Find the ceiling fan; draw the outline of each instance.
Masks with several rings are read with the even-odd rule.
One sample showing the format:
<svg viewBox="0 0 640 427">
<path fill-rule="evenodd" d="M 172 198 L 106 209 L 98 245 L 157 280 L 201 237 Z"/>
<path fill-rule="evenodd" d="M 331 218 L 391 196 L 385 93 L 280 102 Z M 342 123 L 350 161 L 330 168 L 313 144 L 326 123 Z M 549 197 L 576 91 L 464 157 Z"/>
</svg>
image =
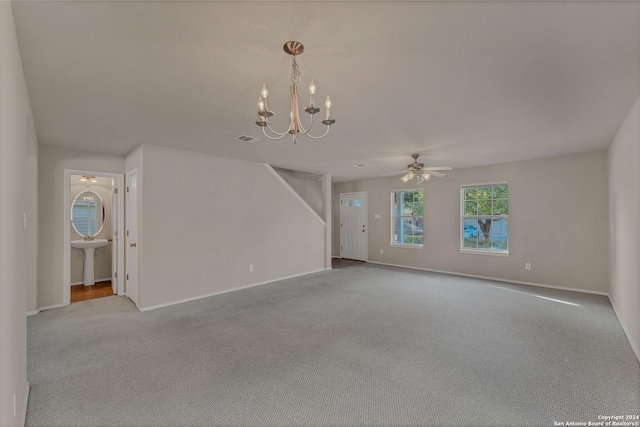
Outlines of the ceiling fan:
<svg viewBox="0 0 640 427">
<path fill-rule="evenodd" d="M 419 163 L 418 161 L 419 154 L 412 154 L 414 162 L 407 165 L 408 171 L 393 172 L 393 173 L 382 175 L 387 176 L 398 175 L 403 173 L 407 173 L 400 179 L 405 183 L 415 178 L 419 184 L 431 178 L 430 176 L 443 177 L 447 174 L 437 171 L 448 171 L 453 169 L 447 166 L 435 167 L 425 167 L 423 163 Z"/>
</svg>

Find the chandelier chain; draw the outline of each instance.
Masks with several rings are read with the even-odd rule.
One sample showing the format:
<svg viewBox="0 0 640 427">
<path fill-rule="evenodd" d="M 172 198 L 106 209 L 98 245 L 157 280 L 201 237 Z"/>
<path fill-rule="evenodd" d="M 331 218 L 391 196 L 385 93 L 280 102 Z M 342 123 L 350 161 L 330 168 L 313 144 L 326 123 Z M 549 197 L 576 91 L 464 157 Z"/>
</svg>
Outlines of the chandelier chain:
<svg viewBox="0 0 640 427">
<path fill-rule="evenodd" d="M 299 67 L 296 61 L 295 56 L 292 56 L 293 62 L 292 61 L 291 74 L 291 79 L 292 83 L 296 85 L 300 82 L 301 76 Z"/>
</svg>

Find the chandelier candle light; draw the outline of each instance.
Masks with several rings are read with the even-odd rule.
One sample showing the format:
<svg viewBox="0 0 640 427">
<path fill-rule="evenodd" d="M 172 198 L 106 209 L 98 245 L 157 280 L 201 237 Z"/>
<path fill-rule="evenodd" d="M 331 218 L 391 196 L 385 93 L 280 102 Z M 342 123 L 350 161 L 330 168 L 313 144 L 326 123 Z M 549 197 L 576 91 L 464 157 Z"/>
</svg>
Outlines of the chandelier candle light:
<svg viewBox="0 0 640 427">
<path fill-rule="evenodd" d="M 284 44 L 283 50 L 292 56 L 290 98 L 291 107 L 289 128 L 283 133 L 277 132 L 271 127 L 269 119 L 274 113 L 268 109 L 268 91 L 266 85 L 263 84 L 260 96 L 258 102 L 258 110 L 259 120 L 255 123 L 261 127 L 264 135 L 268 138 L 274 140 L 282 139 L 286 134 L 291 134 L 293 138 L 293 143 L 297 144 L 297 138 L 298 134 L 303 134 L 314 139 L 320 139 L 327 135 L 331 126 L 336 121 L 330 117 L 331 100 L 328 95 L 325 102 L 326 110 L 325 119 L 321 121 L 326 127 L 325 133 L 319 136 L 314 136 L 307 133 L 311 130 L 314 115 L 321 110 L 315 106 L 315 101 L 316 85 L 312 78 L 309 88 L 310 100 L 310 105 L 303 110 L 312 116 L 307 129 L 302 126 L 299 113 L 298 102 L 299 95 L 297 86 L 300 80 L 300 71 L 295 57 L 303 53 L 304 47 L 300 42 L 294 41 L 289 41 Z M 271 132 L 278 136 L 271 136 L 266 131 L 267 127 Z"/>
</svg>

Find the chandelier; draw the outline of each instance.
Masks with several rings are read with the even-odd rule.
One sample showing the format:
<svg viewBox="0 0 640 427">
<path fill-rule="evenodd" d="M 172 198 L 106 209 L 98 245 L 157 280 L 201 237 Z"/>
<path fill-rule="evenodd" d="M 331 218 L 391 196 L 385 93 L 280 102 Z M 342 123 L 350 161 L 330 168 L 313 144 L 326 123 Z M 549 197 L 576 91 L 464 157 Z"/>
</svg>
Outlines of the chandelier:
<svg viewBox="0 0 640 427">
<path fill-rule="evenodd" d="M 331 126 L 336 121 L 330 117 L 331 100 L 328 95 L 325 102 L 326 110 L 325 119 L 320 122 L 326 126 L 326 131 L 321 136 L 315 136 L 308 134 L 313 124 L 313 116 L 321 110 L 315 104 L 315 99 L 316 86 L 313 78 L 309 85 L 310 105 L 303 110 L 312 116 L 306 130 L 302 125 L 299 113 L 298 102 L 298 84 L 300 80 L 300 71 L 295 57 L 303 53 L 304 47 L 300 42 L 294 41 L 287 41 L 283 47 L 284 51 L 292 56 L 290 96 L 291 111 L 290 112 L 290 123 L 288 129 L 282 133 L 275 131 L 271 126 L 269 118 L 275 114 L 269 110 L 268 103 L 268 91 L 265 83 L 263 84 L 258 103 L 258 110 L 259 120 L 255 123 L 261 127 L 264 135 L 268 138 L 274 140 L 282 139 L 286 134 L 291 134 L 293 138 L 293 143 L 297 144 L 297 138 L 298 134 L 303 134 L 314 139 L 320 139 L 327 135 Z M 275 136 L 269 135 L 266 130 L 267 128 Z"/>
</svg>

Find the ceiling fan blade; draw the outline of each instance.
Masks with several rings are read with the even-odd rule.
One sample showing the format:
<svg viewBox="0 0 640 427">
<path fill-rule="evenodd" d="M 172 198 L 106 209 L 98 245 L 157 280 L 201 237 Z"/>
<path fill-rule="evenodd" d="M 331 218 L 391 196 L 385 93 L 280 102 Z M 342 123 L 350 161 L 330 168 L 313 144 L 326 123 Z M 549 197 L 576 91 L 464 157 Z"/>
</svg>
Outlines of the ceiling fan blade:
<svg viewBox="0 0 640 427">
<path fill-rule="evenodd" d="M 438 172 L 431 170 L 427 171 L 433 176 L 439 177 L 443 177 L 447 174 L 439 172 Z"/>
<path fill-rule="evenodd" d="M 431 171 L 447 171 L 454 170 L 450 167 L 446 166 L 441 166 L 443 167 L 428 167 L 422 168 Z"/>
<path fill-rule="evenodd" d="M 381 177 L 392 176 L 404 174 L 408 173 L 408 170 L 402 170 L 404 171 L 400 171 L 388 173 L 379 176 Z"/>
</svg>

